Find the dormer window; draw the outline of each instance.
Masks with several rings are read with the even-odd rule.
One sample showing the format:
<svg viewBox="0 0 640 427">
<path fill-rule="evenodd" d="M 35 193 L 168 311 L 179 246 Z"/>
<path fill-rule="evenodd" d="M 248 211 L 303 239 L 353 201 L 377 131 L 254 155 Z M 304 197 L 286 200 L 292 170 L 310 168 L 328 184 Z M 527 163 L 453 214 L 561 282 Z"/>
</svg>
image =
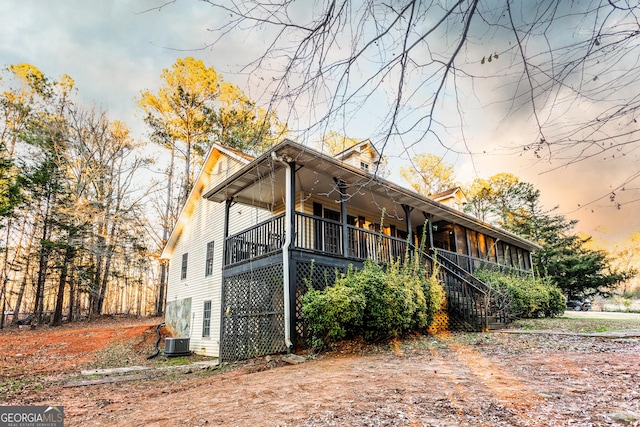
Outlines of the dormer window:
<svg viewBox="0 0 640 427">
<path fill-rule="evenodd" d="M 360 164 L 360 168 L 363 170 L 368 172 L 369 170 L 369 164 L 365 162 L 361 161 Z"/>
</svg>

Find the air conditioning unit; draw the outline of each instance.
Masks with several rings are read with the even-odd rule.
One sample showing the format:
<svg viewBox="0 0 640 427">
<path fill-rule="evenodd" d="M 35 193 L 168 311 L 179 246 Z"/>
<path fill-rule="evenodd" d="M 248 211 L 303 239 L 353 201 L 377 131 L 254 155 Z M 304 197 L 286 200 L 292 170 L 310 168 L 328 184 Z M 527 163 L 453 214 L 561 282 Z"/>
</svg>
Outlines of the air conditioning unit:
<svg viewBox="0 0 640 427">
<path fill-rule="evenodd" d="M 185 356 L 190 355 L 189 344 L 190 346 L 190 338 L 165 338 L 165 346 L 164 355 L 168 357 Z"/>
</svg>

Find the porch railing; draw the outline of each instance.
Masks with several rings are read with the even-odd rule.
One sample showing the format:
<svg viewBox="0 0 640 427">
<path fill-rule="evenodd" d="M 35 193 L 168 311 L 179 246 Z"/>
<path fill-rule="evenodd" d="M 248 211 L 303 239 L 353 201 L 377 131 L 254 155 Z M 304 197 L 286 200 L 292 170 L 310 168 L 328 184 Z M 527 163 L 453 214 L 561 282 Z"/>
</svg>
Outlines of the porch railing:
<svg viewBox="0 0 640 427">
<path fill-rule="evenodd" d="M 363 260 L 369 258 L 385 263 L 404 256 L 407 246 L 406 240 L 380 234 L 381 233 L 347 225 L 347 252 L 343 247 L 343 227 L 341 222 L 302 213 L 296 211 L 296 231 L 292 244 L 295 249 L 304 250 L 330 255 Z M 284 213 L 226 238 L 225 265 L 230 265 L 243 262 L 279 251 L 284 243 L 285 237 L 285 222 Z"/>
<path fill-rule="evenodd" d="M 383 263 L 392 261 L 404 255 L 407 242 L 401 239 L 353 226 L 347 224 L 347 251 L 344 250 L 343 231 L 342 223 L 336 221 L 302 213 L 296 213 L 296 231 L 295 248 L 361 260 L 370 258 Z"/>
<path fill-rule="evenodd" d="M 509 322 L 509 300 L 506 295 L 475 277 L 466 268 L 450 258 L 450 252 L 439 249 L 432 255 L 443 268 L 451 273 L 444 274 L 449 277 L 453 273 L 453 281 L 448 277 L 440 277 L 447 289 L 447 295 L 449 306 L 453 303 L 455 307 L 462 310 L 459 314 L 466 318 L 471 313 L 471 317 L 480 320 L 480 325 L 484 331 L 489 328 L 489 320 L 493 323 L 505 324 Z M 482 310 L 482 314 L 471 312 L 467 306 L 471 300 Z M 464 282 L 460 289 L 459 278 Z"/>
<path fill-rule="evenodd" d="M 495 262 L 470 256 L 471 255 L 461 254 L 441 249 L 436 249 L 440 259 L 444 258 L 454 263 L 470 273 L 472 273 L 477 270 L 486 269 L 494 270 L 507 273 L 514 273 L 523 276 L 531 275 L 532 271 L 520 269 L 512 266 L 508 266 L 504 264 L 500 264 Z"/>
<path fill-rule="evenodd" d="M 270 254 L 279 251 L 284 243 L 285 231 L 285 215 L 281 214 L 233 235 L 227 238 L 225 244 L 225 265 L 229 265 L 238 263 Z"/>
<path fill-rule="evenodd" d="M 473 276 L 469 270 L 479 266 L 474 258 L 439 249 L 432 255 L 421 253 L 432 266 L 434 261 L 439 264 L 439 277 L 445 285 L 449 309 L 476 329 L 486 330 L 491 322 L 506 323 L 508 319 L 508 301 L 504 295 Z M 388 262 L 404 257 L 407 251 L 407 241 L 350 225 L 346 226 L 348 247 L 346 253 L 343 249 L 343 224 L 337 221 L 296 212 L 296 233 L 291 244 L 298 250 L 303 250 L 359 260 L 370 258 L 379 262 Z M 229 266 L 276 253 L 281 250 L 285 240 L 285 216 L 282 214 L 228 237 L 225 243 L 225 265 Z M 485 267 L 489 266 L 490 262 L 485 262 Z M 415 250 L 412 244 L 410 251 Z"/>
</svg>

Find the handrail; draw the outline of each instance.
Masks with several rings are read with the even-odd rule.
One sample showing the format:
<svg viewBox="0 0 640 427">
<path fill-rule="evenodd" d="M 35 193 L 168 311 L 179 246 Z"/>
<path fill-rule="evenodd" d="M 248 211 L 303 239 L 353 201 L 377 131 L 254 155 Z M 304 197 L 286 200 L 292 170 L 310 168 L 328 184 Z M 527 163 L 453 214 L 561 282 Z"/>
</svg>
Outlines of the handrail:
<svg viewBox="0 0 640 427">
<path fill-rule="evenodd" d="M 512 272 L 516 273 L 523 276 L 531 276 L 532 271 L 522 269 L 512 266 L 491 261 L 486 259 L 478 258 L 465 254 L 463 254 L 439 248 L 437 250 L 440 255 L 461 266 L 461 260 L 465 262 L 468 266 L 467 271 L 471 273 L 478 269 L 487 269 L 487 267 L 494 270 Z M 479 267 L 475 266 L 479 263 Z"/>
<path fill-rule="evenodd" d="M 355 259 L 360 261 L 370 258 L 376 261 L 387 263 L 404 256 L 407 242 L 408 241 L 351 225 L 347 225 L 347 249 L 343 248 L 343 223 L 336 221 L 304 213 L 296 212 L 296 235 L 294 240 L 295 248 Z"/>
<path fill-rule="evenodd" d="M 440 262 L 438 258 L 430 255 L 411 244 L 412 249 L 417 252 L 421 257 L 426 259 L 433 265 L 438 265 L 440 280 L 444 283 L 447 296 L 448 308 L 457 312 L 463 319 L 484 331 L 488 329 L 488 319 L 489 295 L 483 288 L 488 289 L 487 285 L 477 279 L 475 283 L 468 279 L 467 272 L 457 265 L 452 263 L 448 260 L 444 263 Z"/>
<path fill-rule="evenodd" d="M 284 213 L 276 216 L 228 237 L 225 241 L 225 265 L 230 265 L 249 260 L 276 252 L 280 250 L 284 242 L 285 234 Z"/>
<path fill-rule="evenodd" d="M 498 322 L 506 323 L 509 319 L 508 311 L 510 306 L 509 299 L 503 293 L 477 278 L 456 263 L 446 257 L 438 257 L 440 250 L 435 251 L 435 257 L 441 265 L 446 265 L 451 269 L 456 271 L 465 278 L 465 280 L 477 287 L 482 288 L 487 291 L 483 293 L 488 296 L 487 305 L 487 309 L 494 314 Z"/>
</svg>

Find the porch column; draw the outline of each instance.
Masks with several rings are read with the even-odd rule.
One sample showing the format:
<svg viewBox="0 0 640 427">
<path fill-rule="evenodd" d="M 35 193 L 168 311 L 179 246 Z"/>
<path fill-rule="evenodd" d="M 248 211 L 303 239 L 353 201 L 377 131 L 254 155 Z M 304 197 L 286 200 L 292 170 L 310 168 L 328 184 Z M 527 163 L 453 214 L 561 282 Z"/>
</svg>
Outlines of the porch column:
<svg viewBox="0 0 640 427">
<path fill-rule="evenodd" d="M 466 227 L 462 227 L 464 231 L 466 239 L 467 249 L 467 254 L 469 262 L 469 272 L 473 274 L 474 266 L 474 260 L 472 256 L 471 241 L 470 243 L 469 235 L 468 231 Z"/>
<path fill-rule="evenodd" d="M 531 273 L 532 277 L 535 278 L 535 270 L 533 262 L 532 252 L 528 250 L 529 258 Z"/>
<path fill-rule="evenodd" d="M 340 206 L 342 229 L 342 253 L 345 258 L 349 255 L 348 240 L 347 206 L 346 181 L 334 178 L 339 190 L 340 194 Z"/>
<path fill-rule="evenodd" d="M 230 208 L 233 204 L 233 200 L 234 199 L 230 198 L 225 201 L 224 225 L 223 226 L 223 258 L 225 265 L 229 263 L 229 257 L 227 245 L 227 239 L 229 235 L 229 220 Z"/>
<path fill-rule="evenodd" d="M 411 244 L 415 244 L 414 243 L 412 228 L 411 216 L 410 215 L 414 208 L 405 204 L 401 204 L 405 214 L 405 219 L 407 230 L 408 239 Z"/>
<path fill-rule="evenodd" d="M 423 212 L 425 216 L 428 221 L 428 230 L 429 246 L 429 250 L 432 251 L 434 250 L 433 226 L 433 215 L 431 214 L 427 214 Z"/>
<path fill-rule="evenodd" d="M 282 252 L 283 258 L 284 315 L 285 331 L 285 342 L 290 352 L 294 348 L 296 315 L 296 296 L 295 263 L 291 263 L 291 255 L 290 250 L 292 245 L 295 246 L 295 226 L 296 222 L 295 217 L 295 177 L 296 163 L 292 161 L 286 162 L 285 203 L 285 241 Z"/>
<path fill-rule="evenodd" d="M 290 175 L 288 174 L 286 186 L 286 220 L 287 224 L 285 225 L 286 231 L 291 233 L 291 243 L 295 246 L 296 223 L 295 212 L 296 184 L 296 162 L 288 162 L 288 171 L 290 171 Z"/>
</svg>

